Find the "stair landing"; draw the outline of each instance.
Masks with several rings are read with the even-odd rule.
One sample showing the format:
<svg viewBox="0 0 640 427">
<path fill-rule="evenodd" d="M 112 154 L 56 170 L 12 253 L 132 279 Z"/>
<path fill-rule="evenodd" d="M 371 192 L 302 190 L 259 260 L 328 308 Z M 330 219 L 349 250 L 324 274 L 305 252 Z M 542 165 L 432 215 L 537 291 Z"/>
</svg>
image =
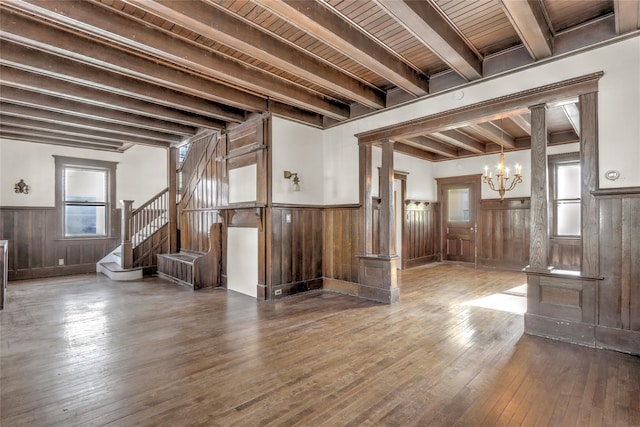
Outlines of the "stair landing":
<svg viewBox="0 0 640 427">
<path fill-rule="evenodd" d="M 125 281 L 138 280 L 143 277 L 143 268 L 122 269 L 118 263 L 114 262 L 100 262 L 97 266 L 97 271 L 104 274 L 112 280 L 117 281 Z"/>
</svg>

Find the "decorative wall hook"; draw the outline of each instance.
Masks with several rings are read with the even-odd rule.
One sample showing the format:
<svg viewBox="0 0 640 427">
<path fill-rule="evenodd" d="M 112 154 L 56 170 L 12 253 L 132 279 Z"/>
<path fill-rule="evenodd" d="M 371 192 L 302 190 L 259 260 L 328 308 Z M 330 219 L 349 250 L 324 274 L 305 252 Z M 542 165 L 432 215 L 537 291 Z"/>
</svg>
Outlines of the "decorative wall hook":
<svg viewBox="0 0 640 427">
<path fill-rule="evenodd" d="M 17 193 L 28 194 L 29 192 L 29 185 L 25 183 L 23 179 L 19 179 L 21 180 L 19 182 L 15 184 L 14 189 L 16 194 Z"/>
</svg>

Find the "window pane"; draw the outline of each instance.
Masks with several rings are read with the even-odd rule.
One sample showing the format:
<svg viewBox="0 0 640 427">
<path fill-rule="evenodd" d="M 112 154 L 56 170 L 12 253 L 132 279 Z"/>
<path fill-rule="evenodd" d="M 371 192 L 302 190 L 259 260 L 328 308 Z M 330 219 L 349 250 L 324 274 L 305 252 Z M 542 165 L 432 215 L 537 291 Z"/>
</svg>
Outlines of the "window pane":
<svg viewBox="0 0 640 427">
<path fill-rule="evenodd" d="M 580 229 L 581 225 L 580 219 L 581 207 L 580 202 L 558 202 L 557 211 L 557 234 L 561 236 L 579 236 L 581 231 Z"/>
<path fill-rule="evenodd" d="M 103 170 L 94 170 L 71 168 L 65 168 L 65 201 L 72 201 L 106 202 L 107 192 L 107 186 L 106 182 L 107 172 Z"/>
<path fill-rule="evenodd" d="M 469 189 L 450 189 L 448 192 L 448 221 L 469 221 Z"/>
<path fill-rule="evenodd" d="M 72 236 L 101 235 L 106 235 L 105 215 L 106 211 L 105 206 L 79 206 L 67 205 L 65 208 L 65 236 Z"/>
<path fill-rule="evenodd" d="M 558 173 L 558 177 L 557 199 L 580 199 L 580 164 L 567 164 L 565 165 L 558 165 L 557 171 Z"/>
</svg>

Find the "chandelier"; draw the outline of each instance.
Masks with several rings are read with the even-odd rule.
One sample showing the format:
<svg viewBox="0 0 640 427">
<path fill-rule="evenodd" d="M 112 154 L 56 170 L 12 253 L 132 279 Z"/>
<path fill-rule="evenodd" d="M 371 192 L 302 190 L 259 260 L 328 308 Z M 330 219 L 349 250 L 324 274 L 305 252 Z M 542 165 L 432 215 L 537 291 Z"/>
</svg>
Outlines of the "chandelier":
<svg viewBox="0 0 640 427">
<path fill-rule="evenodd" d="M 510 175 L 510 167 L 505 167 L 504 152 L 503 144 L 500 144 L 501 148 L 500 153 L 500 157 L 496 175 L 494 178 L 492 173 L 487 166 L 484 167 L 483 180 L 484 183 L 488 184 L 491 190 L 497 191 L 500 196 L 500 200 L 503 200 L 506 192 L 513 190 L 516 185 L 522 182 L 521 170 L 522 171 L 521 165 L 517 164 L 515 166 L 515 172 L 512 178 Z M 501 125 L 502 134 L 503 136 L 503 129 Z"/>
</svg>

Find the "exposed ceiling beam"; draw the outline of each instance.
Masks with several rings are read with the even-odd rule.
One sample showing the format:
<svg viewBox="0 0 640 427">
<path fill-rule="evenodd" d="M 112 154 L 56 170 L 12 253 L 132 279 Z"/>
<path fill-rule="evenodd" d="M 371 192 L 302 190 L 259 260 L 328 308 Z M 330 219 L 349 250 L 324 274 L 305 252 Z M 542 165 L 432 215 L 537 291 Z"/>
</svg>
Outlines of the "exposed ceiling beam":
<svg viewBox="0 0 640 427">
<path fill-rule="evenodd" d="M 458 150 L 448 145 L 429 137 L 425 136 L 421 136 L 417 137 L 398 140 L 401 142 L 414 146 L 419 147 L 434 153 L 450 158 L 455 158 L 459 155 Z"/>
<path fill-rule="evenodd" d="M 83 129 L 89 133 L 93 131 L 108 132 L 123 135 L 125 137 L 129 136 L 167 142 L 181 142 L 184 138 L 183 136 L 149 130 L 132 126 L 109 122 L 83 117 L 75 116 L 53 111 L 28 107 L 19 105 L 4 103 L 0 103 L 0 114 L 5 117 L 13 117 L 32 120 L 36 120 L 40 123 L 47 123 L 53 126 L 58 125 L 64 125 Z"/>
<path fill-rule="evenodd" d="M 614 0 L 614 10 L 616 34 L 622 34 L 640 29 L 640 0 Z"/>
<path fill-rule="evenodd" d="M 302 52 L 298 51 L 290 45 L 273 37 L 265 37 L 266 33 L 228 14 L 225 8 L 214 8 L 210 5 L 199 2 L 191 1 L 160 0 L 156 1 L 138 0 L 125 0 L 125 2 L 209 38 L 281 69 L 335 93 L 345 96 L 371 108 L 378 109 L 385 107 L 385 96 L 382 91 L 372 88 L 325 63 Z"/>
<path fill-rule="evenodd" d="M 523 115 L 521 114 L 516 114 L 518 115 L 513 115 L 509 116 L 510 121 L 511 120 L 521 129 L 528 135 L 531 135 L 531 124 L 529 119 Z"/>
<path fill-rule="evenodd" d="M 181 107 L 192 112 L 233 122 L 242 122 L 245 118 L 244 107 L 250 107 L 254 111 L 265 111 L 266 100 L 194 75 L 161 65 L 157 62 L 124 52 L 119 50 L 37 22 L 3 10 L 0 14 L 0 36 L 3 40 L 3 62 L 5 58 L 6 45 L 18 44 L 62 57 L 74 63 L 65 74 L 74 76 L 73 69 L 90 67 L 89 76 L 99 80 L 104 75 L 106 79 L 111 75 L 110 89 L 117 90 L 127 81 L 132 88 L 129 93 L 142 92 L 137 86 L 149 90 L 149 85 L 164 90 L 173 89 L 175 99 L 182 99 Z M 236 102 L 227 105 L 219 102 L 233 96 L 238 97 Z M 39 62 L 38 67 L 42 74 L 46 74 L 47 62 Z M 18 54 L 24 56 L 24 48 L 18 47 Z M 25 62 L 23 58 L 13 63 Z M 36 58 L 29 58 L 33 64 Z M 89 80 L 85 72 L 84 80 Z"/>
<path fill-rule="evenodd" d="M 478 79 L 482 77 L 482 65 L 481 61 L 460 36 L 428 1 L 392 0 L 373 0 L 383 9 L 446 63 L 454 70 L 469 81 Z"/>
<path fill-rule="evenodd" d="M 486 149 L 485 145 L 479 142 L 465 134 L 460 132 L 456 130 L 446 130 L 444 131 L 438 132 L 431 134 L 431 136 L 471 152 L 478 154 L 484 154 Z"/>
<path fill-rule="evenodd" d="M 147 102 L 186 111 L 213 119 L 212 124 L 217 123 L 219 128 L 224 121 L 241 122 L 244 118 L 244 114 L 241 110 L 225 108 L 221 109 L 219 104 L 200 98 L 182 93 L 157 85 L 146 83 L 120 75 L 102 70 L 100 68 L 75 62 L 69 59 L 17 45 L 11 42 L 3 41 L 0 64 L 79 85 L 99 89 L 115 96 L 112 98 L 130 97 Z"/>
<path fill-rule="evenodd" d="M 10 3 L 11 7 L 28 12 L 113 44 L 146 53 L 217 79 L 226 84 L 233 84 L 287 103 L 341 120 L 349 117 L 349 106 L 313 93 L 306 89 L 264 72 L 248 67 L 209 50 L 199 47 L 192 43 L 119 14 L 111 12 L 107 8 L 86 2 L 82 2 L 30 0 Z"/>
<path fill-rule="evenodd" d="M 77 148 L 81 148 L 114 152 L 120 152 L 124 151 L 124 146 L 112 146 L 83 142 L 79 142 L 74 140 L 54 139 L 48 136 L 40 136 L 26 135 L 5 130 L 0 130 L 0 138 L 9 139 L 17 141 L 36 143 L 40 143 L 49 145 L 68 146 Z"/>
<path fill-rule="evenodd" d="M 574 102 L 570 104 L 562 104 L 562 108 L 573 129 L 578 136 L 580 136 L 580 115 L 578 107 Z"/>
<path fill-rule="evenodd" d="M 489 139 L 489 140 L 506 148 L 515 148 L 515 142 L 513 138 L 504 132 L 504 130 L 495 124 L 491 122 L 484 122 L 482 123 L 478 123 L 470 126 L 471 129 L 485 138 Z"/>
<path fill-rule="evenodd" d="M 433 161 L 437 159 L 435 155 L 423 149 L 403 143 L 399 141 L 393 144 L 394 151 L 400 153 L 404 154 L 424 160 Z"/>
<path fill-rule="evenodd" d="M 374 72 L 405 91 L 416 96 L 422 96 L 428 94 L 428 81 L 426 77 L 410 67 L 352 25 L 342 20 L 319 2 L 312 0 L 286 0 L 282 1 L 264 0 L 253 0 L 253 1 L 301 30 L 326 43 L 346 56 L 355 60 L 366 68 Z"/>
<path fill-rule="evenodd" d="M 553 36 L 544 15 L 543 4 L 541 1 L 523 0 L 500 0 L 503 9 L 514 28 L 533 59 L 537 60 L 549 57 L 553 54 Z"/>
<path fill-rule="evenodd" d="M 89 141 L 121 144 L 125 143 L 140 144 L 164 147 L 168 147 L 171 141 L 163 141 L 122 134 L 99 130 L 91 130 L 69 125 L 56 123 L 54 124 L 38 120 L 0 114 L 0 122 L 4 125 L 36 131 L 45 131 L 54 133 L 65 137 L 76 138 L 85 138 Z"/>
<path fill-rule="evenodd" d="M 187 112 L 128 96 L 122 96 L 107 90 L 102 90 L 89 86 L 84 86 L 50 77 L 40 75 L 24 70 L 18 70 L 11 67 L 1 66 L 2 84 L 16 89 L 8 93 L 6 90 L 0 93 L 0 97 L 9 101 L 31 106 L 45 105 L 49 108 L 58 111 L 75 112 L 79 115 L 83 115 L 95 118 L 105 117 L 117 120 L 124 120 L 129 123 L 140 116 L 146 116 L 157 119 L 154 121 L 139 120 L 139 125 L 154 128 L 159 127 L 158 120 L 176 122 L 181 126 L 204 127 L 218 129 L 224 129 L 226 125 L 224 121 Z M 55 75 L 65 78 L 64 70 L 73 67 L 72 62 L 59 69 L 58 57 L 51 57 L 53 61 L 48 64 L 48 71 L 56 71 Z M 171 93 L 161 90 L 145 94 L 149 96 L 155 94 L 171 99 Z M 38 92 L 50 96 L 34 100 L 30 99 L 30 92 Z M 3 44 L 1 64 L 9 55 L 7 44 Z M 115 110 L 133 114 L 130 118 L 111 113 L 107 110 Z M 51 96 L 64 99 L 59 104 Z M 85 104 L 89 104 L 102 108 L 86 108 Z M 79 101 L 80 103 L 65 102 L 65 100 Z M 127 85 L 122 78 L 122 85 Z"/>
<path fill-rule="evenodd" d="M 48 138 L 52 140 L 63 140 L 69 142 L 75 142 L 80 146 L 84 143 L 96 146 L 101 146 L 113 148 L 122 148 L 124 141 L 109 141 L 97 139 L 84 136 L 79 137 L 74 135 L 62 134 L 45 130 L 10 125 L 2 123 L 0 125 L 0 135 L 22 135 L 26 137 Z"/>
</svg>

